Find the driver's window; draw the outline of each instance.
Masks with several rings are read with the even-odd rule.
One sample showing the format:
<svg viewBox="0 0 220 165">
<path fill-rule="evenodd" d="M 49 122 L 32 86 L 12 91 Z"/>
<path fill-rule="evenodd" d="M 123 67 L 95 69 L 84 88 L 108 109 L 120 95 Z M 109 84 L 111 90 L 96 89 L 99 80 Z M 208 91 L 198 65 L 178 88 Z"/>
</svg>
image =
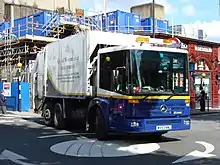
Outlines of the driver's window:
<svg viewBox="0 0 220 165">
<path fill-rule="evenodd" d="M 126 84 L 127 86 L 128 78 L 128 72 L 127 68 L 130 68 L 127 66 L 128 64 L 129 51 L 116 51 L 118 52 L 113 52 L 102 54 L 100 54 L 100 70 L 99 87 L 103 89 L 111 91 L 118 92 L 126 93 L 127 89 Z"/>
</svg>

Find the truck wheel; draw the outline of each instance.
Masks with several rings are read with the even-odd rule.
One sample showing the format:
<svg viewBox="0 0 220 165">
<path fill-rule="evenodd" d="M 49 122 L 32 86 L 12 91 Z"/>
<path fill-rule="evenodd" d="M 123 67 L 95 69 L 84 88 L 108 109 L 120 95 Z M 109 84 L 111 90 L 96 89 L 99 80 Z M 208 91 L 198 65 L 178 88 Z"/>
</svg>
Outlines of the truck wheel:
<svg viewBox="0 0 220 165">
<path fill-rule="evenodd" d="M 106 127 L 104 116 L 102 114 L 99 107 L 98 109 L 97 107 L 96 112 L 95 124 L 96 126 L 96 136 L 98 140 L 104 140 L 106 139 L 108 135 L 108 131 Z"/>
<path fill-rule="evenodd" d="M 43 108 L 43 111 L 42 116 L 44 120 L 45 125 L 49 126 L 53 126 L 53 115 L 52 110 L 52 106 L 49 102 L 45 104 Z"/>
<path fill-rule="evenodd" d="M 57 129 L 64 129 L 66 124 L 64 118 L 63 119 L 62 107 L 60 103 L 56 103 L 54 107 L 54 124 Z"/>
</svg>

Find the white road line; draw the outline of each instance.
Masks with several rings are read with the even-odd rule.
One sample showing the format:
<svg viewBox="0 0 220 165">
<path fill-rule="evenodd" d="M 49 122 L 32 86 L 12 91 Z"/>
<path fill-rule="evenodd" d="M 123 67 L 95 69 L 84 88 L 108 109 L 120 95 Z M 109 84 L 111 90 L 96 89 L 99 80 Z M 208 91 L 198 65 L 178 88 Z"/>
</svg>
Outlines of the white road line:
<svg viewBox="0 0 220 165">
<path fill-rule="evenodd" d="M 80 136 L 77 138 L 82 139 L 88 139 L 85 137 L 80 135 L 83 135 L 80 133 L 81 134 L 75 133 L 66 133 L 64 134 L 58 134 L 48 135 L 36 137 L 40 139 L 52 138 L 57 137 L 70 136 Z"/>
<path fill-rule="evenodd" d="M 196 141 L 195 143 L 202 145 L 205 149 L 205 151 L 201 152 L 202 151 L 195 150 L 173 162 L 172 163 L 172 164 L 181 163 L 188 161 L 189 161 L 205 158 L 209 158 L 216 157 L 216 155 L 212 154 L 210 154 L 214 151 L 215 147 L 211 144 L 203 141 Z"/>
<path fill-rule="evenodd" d="M 14 119 L 16 117 L 6 116 L 0 116 L 0 120 L 3 119 Z"/>
<path fill-rule="evenodd" d="M 27 118 L 36 118 L 41 116 L 31 116 L 23 115 L 11 114 L 7 114 L 2 116 L 13 117 Z"/>
<path fill-rule="evenodd" d="M 76 134 L 72 133 L 73 134 L 60 134 L 50 135 L 40 136 L 37 138 L 42 139 L 51 138 L 56 137 L 69 136 L 74 136 L 75 135 L 76 137 Z"/>
<path fill-rule="evenodd" d="M 16 121 L 12 120 L 0 120 L 0 124 L 8 123 L 12 123 Z"/>
<path fill-rule="evenodd" d="M 0 124 L 9 123 L 23 123 L 28 122 L 28 120 L 17 118 L 9 118 L 3 117 L 5 118 L 0 117 Z"/>
</svg>

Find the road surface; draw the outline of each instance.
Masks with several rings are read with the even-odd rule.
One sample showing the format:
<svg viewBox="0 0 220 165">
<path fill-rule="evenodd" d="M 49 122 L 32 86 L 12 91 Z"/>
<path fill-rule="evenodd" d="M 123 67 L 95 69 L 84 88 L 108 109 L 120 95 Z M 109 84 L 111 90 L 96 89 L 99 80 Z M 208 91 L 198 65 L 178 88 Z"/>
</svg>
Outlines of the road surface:
<svg viewBox="0 0 220 165">
<path fill-rule="evenodd" d="M 23 117 L 20 115 L 0 115 L 0 130 L 1 134 L 0 139 L 0 165 L 7 165 L 71 165 L 75 164 L 80 165 L 104 165 L 121 164 L 132 165 L 136 164 L 141 165 L 151 164 L 156 165 L 169 165 L 173 164 L 180 165 L 196 165 L 200 164 L 205 165 L 220 165 L 220 114 L 207 114 L 209 115 L 194 116 L 192 122 L 192 130 L 181 132 L 172 132 L 167 134 L 161 139 L 156 141 L 147 137 L 129 136 L 112 136 L 109 141 L 103 142 L 98 141 L 91 135 L 76 133 L 72 131 L 58 130 L 42 125 L 40 119 L 36 115 Z"/>
</svg>

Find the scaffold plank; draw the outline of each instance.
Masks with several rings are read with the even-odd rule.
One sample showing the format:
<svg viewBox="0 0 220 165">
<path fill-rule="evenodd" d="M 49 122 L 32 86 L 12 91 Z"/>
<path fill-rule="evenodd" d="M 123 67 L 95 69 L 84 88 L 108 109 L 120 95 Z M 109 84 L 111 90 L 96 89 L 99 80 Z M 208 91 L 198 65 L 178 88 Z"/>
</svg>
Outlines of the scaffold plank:
<svg viewBox="0 0 220 165">
<path fill-rule="evenodd" d="M 0 50 L 0 57 L 11 56 L 19 55 L 26 54 L 29 52 L 29 47 L 27 46 L 20 46 L 22 47 L 9 48 L 5 48 L 7 49 Z"/>
<path fill-rule="evenodd" d="M 38 36 L 30 35 L 26 35 L 26 36 L 19 38 L 19 40 L 23 40 L 26 39 L 34 41 L 32 42 L 37 41 L 41 41 L 50 42 L 54 42 L 58 40 L 57 38 L 49 37 Z"/>
</svg>

